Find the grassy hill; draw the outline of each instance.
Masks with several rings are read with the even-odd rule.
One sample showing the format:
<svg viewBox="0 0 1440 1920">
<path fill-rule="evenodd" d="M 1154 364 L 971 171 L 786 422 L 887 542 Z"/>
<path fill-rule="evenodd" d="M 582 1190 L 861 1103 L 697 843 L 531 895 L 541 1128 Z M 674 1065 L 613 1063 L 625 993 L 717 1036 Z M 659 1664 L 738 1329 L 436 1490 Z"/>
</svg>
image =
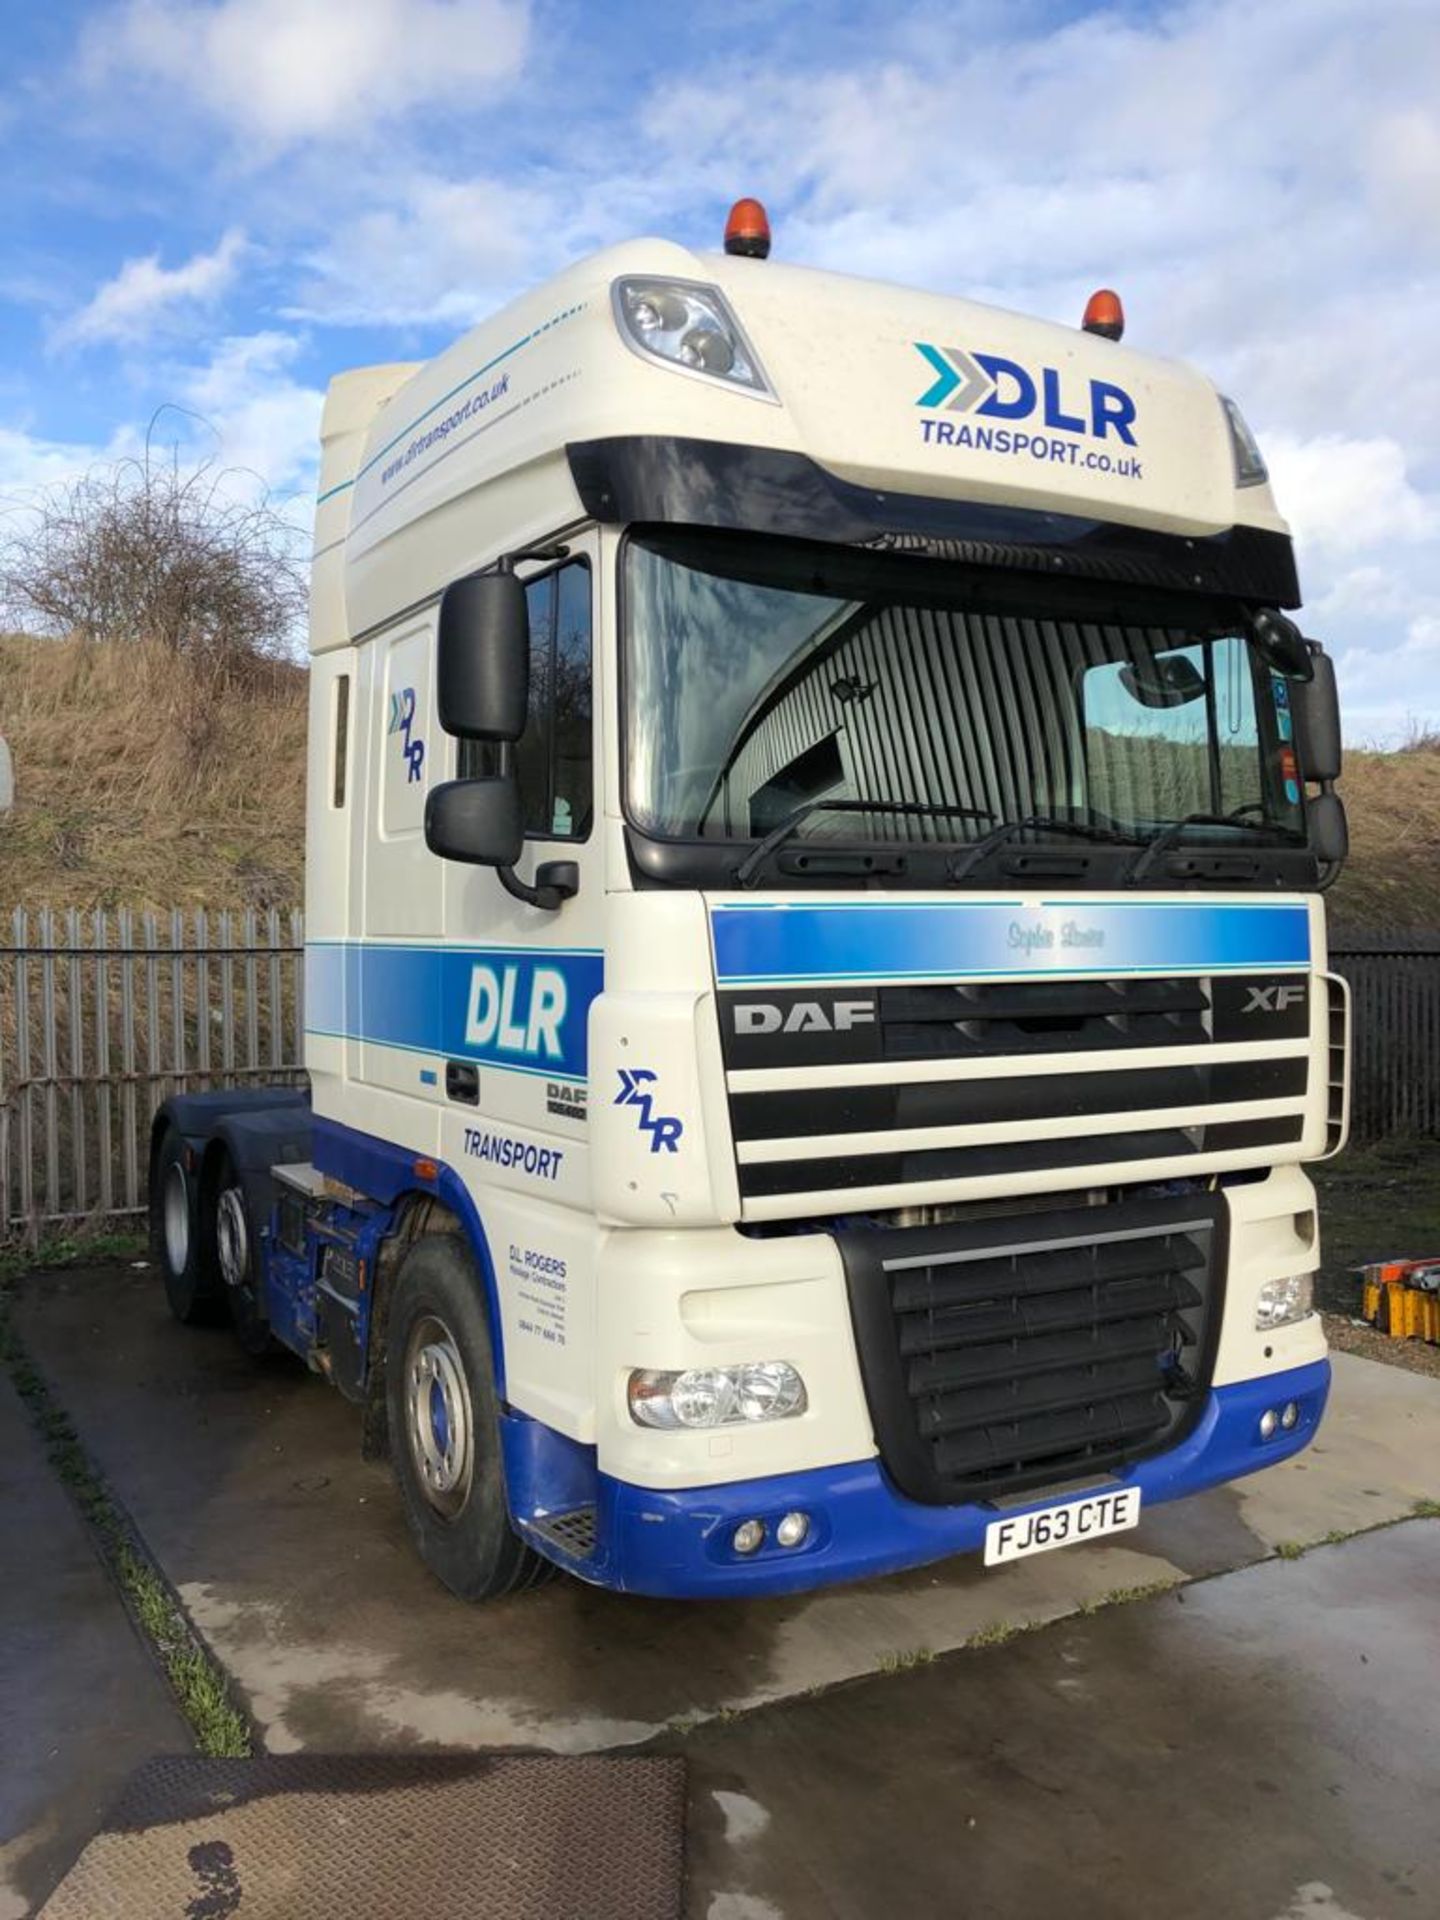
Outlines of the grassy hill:
<svg viewBox="0 0 1440 1920">
<path fill-rule="evenodd" d="M 1359 929 L 1430 930 L 1440 928 L 1440 742 L 1427 742 L 1396 752 L 1348 752 L 1340 788 L 1350 820 L 1351 852 L 1347 866 L 1328 897 L 1332 926 L 1341 931 Z"/>
<path fill-rule="evenodd" d="M 48 641 L 0 636 L 0 725 L 15 758 L 17 799 L 11 815 L 0 817 L 0 905 L 85 905 L 259 907 L 298 905 L 302 899 L 306 672 L 288 663 L 260 663 L 241 680 L 225 679 L 159 649 Z M 1353 857 L 1330 897 L 1333 922 L 1343 928 L 1440 928 L 1440 746 L 1419 745 L 1397 753 L 1352 753 L 1341 789 L 1350 812 Z"/>
<path fill-rule="evenodd" d="M 256 662 L 237 679 L 159 648 L 0 636 L 0 725 L 15 761 L 16 802 L 0 821 L 0 906 L 288 907 L 302 900 L 307 673 L 289 662 Z"/>
</svg>

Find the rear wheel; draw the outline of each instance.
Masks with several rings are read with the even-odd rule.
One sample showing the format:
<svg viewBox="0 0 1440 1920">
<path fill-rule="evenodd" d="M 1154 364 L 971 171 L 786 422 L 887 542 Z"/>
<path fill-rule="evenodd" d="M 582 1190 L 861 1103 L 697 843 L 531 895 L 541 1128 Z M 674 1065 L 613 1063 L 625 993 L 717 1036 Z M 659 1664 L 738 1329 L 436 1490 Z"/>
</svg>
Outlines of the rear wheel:
<svg viewBox="0 0 1440 1920">
<path fill-rule="evenodd" d="M 170 1311 L 183 1324 L 215 1324 L 225 1317 L 225 1300 L 212 1263 L 204 1260 L 199 1224 L 195 1173 L 188 1164 L 189 1154 L 181 1134 L 173 1127 L 167 1127 L 153 1165 L 150 1199 L 150 1240 L 152 1257 L 160 1269 Z"/>
<path fill-rule="evenodd" d="M 213 1252 L 213 1267 L 218 1274 L 234 1332 L 243 1350 L 256 1359 L 271 1351 L 273 1344 L 264 1306 L 257 1251 L 253 1245 L 244 1189 L 229 1153 L 222 1149 L 201 1217 Z"/>
<path fill-rule="evenodd" d="M 522 1541 L 511 1526 L 506 1501 L 492 1345 L 479 1277 L 466 1250 L 454 1235 L 434 1235 L 419 1240 L 403 1262 L 390 1307 L 387 1337 L 387 1390 L 392 1459 L 410 1529 L 425 1563 L 452 1592 L 471 1602 L 497 1597 L 536 1583 L 552 1571 L 550 1564 Z"/>
</svg>

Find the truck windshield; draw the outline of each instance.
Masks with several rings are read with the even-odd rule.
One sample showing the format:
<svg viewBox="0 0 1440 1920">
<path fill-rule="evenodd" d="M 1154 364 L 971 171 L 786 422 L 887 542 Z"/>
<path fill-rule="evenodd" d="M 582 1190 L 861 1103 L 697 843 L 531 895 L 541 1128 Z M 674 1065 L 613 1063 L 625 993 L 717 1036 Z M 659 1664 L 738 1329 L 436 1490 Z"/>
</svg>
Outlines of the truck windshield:
<svg viewBox="0 0 1440 1920">
<path fill-rule="evenodd" d="M 759 840 L 791 821 L 785 839 L 972 844 L 1008 821 L 1043 838 L 1045 820 L 1090 824 L 1141 843 L 1164 829 L 1213 839 L 1227 830 L 1292 843 L 1304 829 L 1286 686 L 1224 616 L 1178 620 L 1151 599 L 1143 621 L 1125 616 L 1124 589 L 1075 589 L 1068 603 L 1017 578 L 984 588 L 976 574 L 944 563 L 727 534 L 664 533 L 631 536 L 624 565 L 628 817 L 644 833 L 666 839 Z"/>
</svg>

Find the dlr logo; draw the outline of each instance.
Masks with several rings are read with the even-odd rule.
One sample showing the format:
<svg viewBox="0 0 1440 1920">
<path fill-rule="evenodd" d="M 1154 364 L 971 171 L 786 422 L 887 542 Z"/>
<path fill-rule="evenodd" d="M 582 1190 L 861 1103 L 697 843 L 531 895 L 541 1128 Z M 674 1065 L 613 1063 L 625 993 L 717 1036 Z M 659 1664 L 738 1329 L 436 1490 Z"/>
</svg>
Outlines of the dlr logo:
<svg viewBox="0 0 1440 1920">
<path fill-rule="evenodd" d="M 1050 367 L 1039 368 L 1039 384 L 1030 369 L 1001 355 L 917 342 L 916 347 L 937 377 L 916 402 L 919 406 L 1013 421 L 1030 419 L 1038 410 L 1047 428 L 1103 439 L 1112 434 L 1128 446 L 1135 446 L 1136 402 L 1122 387 L 1099 379 L 1088 379 L 1083 395 L 1069 400 L 1062 395 L 1060 370 Z"/>
<path fill-rule="evenodd" d="M 472 967 L 465 1036 L 467 1046 L 477 1050 L 492 1048 L 501 1052 L 558 1061 L 562 1058 L 561 1029 L 568 1004 L 565 976 L 555 968 L 535 967 L 523 981 L 521 966 L 507 965 L 498 972 L 488 965 L 477 964 Z"/>
</svg>

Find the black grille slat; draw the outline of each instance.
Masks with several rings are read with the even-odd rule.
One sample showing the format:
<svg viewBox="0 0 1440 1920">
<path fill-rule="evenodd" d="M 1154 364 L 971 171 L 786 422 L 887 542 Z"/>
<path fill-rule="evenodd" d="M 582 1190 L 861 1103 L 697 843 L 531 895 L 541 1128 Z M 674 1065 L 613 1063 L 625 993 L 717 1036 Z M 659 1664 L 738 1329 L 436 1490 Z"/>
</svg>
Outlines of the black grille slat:
<svg viewBox="0 0 1440 1920">
<path fill-rule="evenodd" d="M 1028 1373 L 959 1394 L 925 1395 L 917 1400 L 917 1425 L 923 1437 L 946 1436 L 1015 1419 L 1018 1413 L 1028 1418 L 1085 1407 L 1093 1402 L 1133 1395 L 1154 1397 L 1162 1381 L 1154 1349 L 1145 1355 L 1119 1357 L 1046 1374 L 1042 1382 Z"/>
<path fill-rule="evenodd" d="M 1204 978 L 1140 978 L 1129 980 L 1082 980 L 998 982 L 886 986 L 880 993 L 881 1022 L 1035 1017 L 1204 1012 L 1211 1002 Z"/>
<path fill-rule="evenodd" d="M 975 983 L 887 988 L 880 993 L 879 1010 L 884 1058 L 897 1062 L 937 1058 L 1071 1052 L 1129 1047 L 1204 1044 L 1209 1038 L 1210 993 L 1205 979 L 1137 979 Z"/>
<path fill-rule="evenodd" d="M 921 1393 L 946 1394 L 968 1386 L 1010 1377 L 1020 1368 L 1034 1375 L 1074 1365 L 1077 1351 L 1071 1328 L 1045 1333 L 1031 1333 L 948 1349 L 925 1348 L 926 1358 L 910 1360 L 905 1374 L 911 1395 Z M 1091 1322 L 1089 1352 L 1096 1358 L 1122 1357 L 1142 1353 L 1154 1355 L 1154 1318 L 1129 1316 L 1110 1321 Z M 1193 1336 L 1181 1321 L 1176 1323 L 1180 1346 L 1193 1345 Z"/>
<path fill-rule="evenodd" d="M 1123 1026 L 1102 1015 L 1069 1023 L 1044 1025 L 1037 1018 L 1032 1025 L 989 1019 L 952 1020 L 945 1022 L 894 1022 L 884 1027 L 884 1059 L 897 1063 L 940 1058 L 993 1057 L 1116 1049 L 1206 1044 L 1209 1039 L 1201 1013 L 1190 1015 L 1131 1015 Z"/>
<path fill-rule="evenodd" d="M 991 1296 L 1056 1292 L 1192 1267 L 1204 1258 L 1194 1239 L 1181 1235 L 1105 1243 L 1088 1247 L 1048 1248 L 1025 1254 L 940 1263 L 894 1274 L 893 1291 L 896 1310 L 903 1313 L 930 1310 Z"/>
<path fill-rule="evenodd" d="M 1046 1477 L 1073 1476 L 1154 1435 L 1169 1425 L 1169 1415 L 1158 1392 L 1013 1422 L 939 1441 L 934 1449 L 938 1468 L 947 1475 L 973 1474 L 985 1467 L 998 1472 L 1032 1460 L 1042 1462 Z"/>
<path fill-rule="evenodd" d="M 1304 1115 L 1216 1122 L 1188 1128 L 1150 1129 L 1092 1137 L 1054 1139 L 1044 1137 L 985 1146 L 916 1150 L 740 1164 L 739 1174 L 742 1197 L 751 1198 L 986 1177 L 1152 1159 L 1182 1161 L 1199 1154 L 1298 1143 L 1304 1134 Z"/>
<path fill-rule="evenodd" d="M 1195 1192 L 1170 1198 L 1116 1201 L 1088 1208 L 953 1222 L 929 1228 L 858 1228 L 838 1234 L 874 1426 L 887 1467 L 907 1495 L 932 1502 L 974 1499 L 1108 1469 L 1174 1441 L 1198 1413 L 1213 1364 L 1223 1278 L 1223 1201 L 1213 1193 Z"/>
<path fill-rule="evenodd" d="M 1301 1057 L 1088 1073 L 1054 1074 L 735 1094 L 731 1103 L 736 1140 L 802 1138 L 811 1135 L 1066 1119 L 1097 1115 L 1218 1105 L 1305 1095 L 1309 1061 Z"/>
<path fill-rule="evenodd" d="M 900 1323 L 899 1350 L 906 1357 L 927 1350 L 939 1351 L 969 1344 L 1097 1325 L 1143 1313 L 1172 1313 L 1194 1305 L 1198 1296 L 1193 1284 L 1180 1275 L 1156 1275 L 1122 1283 L 1099 1300 L 1083 1291 L 1016 1293 L 1008 1299 L 985 1300 L 929 1316 L 924 1322 L 909 1316 Z"/>
</svg>

